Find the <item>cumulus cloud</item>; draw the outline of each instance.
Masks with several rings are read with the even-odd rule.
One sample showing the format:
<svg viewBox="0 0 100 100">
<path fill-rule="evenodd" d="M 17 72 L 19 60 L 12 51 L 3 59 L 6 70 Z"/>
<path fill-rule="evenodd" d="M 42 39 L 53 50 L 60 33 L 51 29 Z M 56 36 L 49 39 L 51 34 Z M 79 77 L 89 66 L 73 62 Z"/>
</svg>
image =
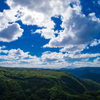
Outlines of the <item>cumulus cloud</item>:
<svg viewBox="0 0 100 100">
<path fill-rule="evenodd" d="M 83 61 L 76 61 L 70 65 L 73 65 L 71 66 L 84 67 L 100 67 L 100 57 L 95 58 L 93 61 L 86 60 L 88 61 L 81 60 Z"/>
<path fill-rule="evenodd" d="M 52 6 L 54 7 L 50 6 L 53 4 L 50 4 L 54 1 L 52 0 L 40 0 L 42 1 L 38 0 L 31 0 L 27 1 L 27 0 L 22 1 L 18 0 L 7 0 L 7 4 L 12 8 L 10 9 L 18 9 L 22 14 L 21 18 L 20 18 L 24 24 L 30 25 L 34 25 L 34 24 L 43 26 L 47 21 L 49 21 L 51 15 L 52 17 L 51 13 L 52 15 L 54 10 L 52 10 L 56 7 Z"/>
<path fill-rule="evenodd" d="M 23 24 L 32 25 L 37 25 L 46 27 L 46 29 L 39 30 L 35 31 L 42 34 L 40 35 L 43 36 L 47 39 L 50 39 L 55 37 L 54 33 L 55 35 L 53 28 L 54 30 L 54 26 L 55 24 L 52 20 L 51 22 L 51 17 L 57 15 L 64 15 L 65 17 L 67 9 L 68 8 L 70 3 L 72 2 L 76 2 L 77 5 L 79 5 L 79 0 L 55 0 L 57 1 L 51 0 L 28 0 L 30 1 L 24 0 L 24 2 L 19 0 L 7 0 L 6 2 L 10 7 L 12 9 L 8 10 L 5 10 L 2 14 L 1 12 L 1 17 L 3 20 L 3 21 L 1 20 L 3 29 L 7 28 L 8 22 L 14 22 L 18 20 L 21 20 Z M 11 14 L 8 14 L 9 13 Z"/>
<path fill-rule="evenodd" d="M 14 16 L 17 14 L 17 10 L 11 9 L 9 10 L 5 10 L 2 12 L 0 12 L 0 31 L 8 27 L 10 25 L 7 23 L 11 22 L 14 23 L 17 19 L 18 21 L 18 18 Z"/>
<path fill-rule="evenodd" d="M 65 67 L 70 65 L 71 64 L 67 62 L 67 60 L 72 59 L 87 59 L 95 57 L 99 57 L 100 55 L 99 53 L 93 54 L 85 53 L 87 54 L 81 54 L 81 50 L 82 51 L 87 48 L 87 45 L 90 44 L 90 46 L 94 46 L 99 45 L 100 41 L 94 38 L 95 37 L 100 33 L 100 19 L 95 17 L 95 13 L 92 13 L 87 16 L 83 15 L 81 11 L 81 6 L 79 0 L 7 0 L 6 3 L 10 6 L 10 10 L 5 10 L 1 13 L 0 14 L 0 41 L 6 42 L 10 42 L 16 40 L 20 37 L 22 36 L 23 29 L 21 29 L 19 24 L 15 23 L 16 21 L 21 20 L 23 24 L 30 25 L 36 25 L 45 27 L 45 28 L 37 30 L 32 34 L 38 33 L 46 39 L 50 39 L 49 43 L 43 46 L 46 47 L 61 47 L 60 51 L 59 53 L 55 52 L 50 52 L 48 51 L 43 53 L 41 57 L 32 56 L 28 53 L 30 52 L 25 52 L 19 48 L 17 49 L 5 50 L 5 47 L 0 47 L 0 53 L 2 52 L 8 54 L 6 55 L 0 55 L 0 59 L 6 60 L 1 62 L 0 63 L 1 65 L 5 65 L 9 64 L 10 66 L 14 66 L 19 67 L 17 66 L 38 67 L 36 66 L 45 67 L 49 67 L 55 68 L 55 66 L 60 67 Z M 61 16 L 62 24 L 62 28 L 64 28 L 64 31 L 57 33 L 59 35 L 55 37 L 55 33 L 54 28 L 55 24 L 51 19 L 51 17 L 59 16 L 60 15 Z M 94 64 L 92 62 L 88 62 L 84 60 L 85 61 L 71 63 L 74 65 L 79 66 L 86 66 Z M 69 7 L 70 3 L 73 3 L 73 7 Z M 65 54 L 62 53 L 65 52 Z M 11 23 L 13 24 L 8 24 Z M 90 41 L 93 40 L 95 41 Z"/>
<path fill-rule="evenodd" d="M 78 64 L 80 64 L 85 63 L 82 65 L 86 65 L 87 62 L 89 65 L 89 61 L 88 63 L 87 58 L 90 59 L 88 58 L 95 57 L 93 58 L 98 57 L 100 57 L 100 54 L 99 53 L 93 54 L 79 54 L 81 53 L 77 54 L 71 53 L 67 54 L 67 53 L 64 54 L 60 52 L 59 53 L 55 52 L 52 52 L 48 51 L 43 53 L 41 57 L 32 56 L 28 53 L 30 52 L 25 52 L 19 48 L 20 49 L 15 49 L 7 50 L 7 54 L 5 55 L 0 55 L 0 59 L 4 61 L 1 61 L 0 64 L 4 66 L 15 67 L 35 67 L 39 68 L 37 67 L 41 68 L 39 67 L 50 68 L 59 68 L 69 66 L 71 65 L 72 66 L 70 62 L 69 64 L 67 60 L 72 59 L 86 59 L 84 60 L 83 60 L 77 64 L 78 63 L 76 62 L 71 63 L 74 64 L 78 66 L 79 66 Z M 4 52 L 5 50 L 5 46 L 0 47 L 2 48 L 2 52 L 4 48 Z"/>
<path fill-rule="evenodd" d="M 70 44 L 82 44 L 87 43 L 94 35 L 95 37 L 94 31 L 97 35 L 100 30 L 98 27 L 100 26 L 95 15 L 91 14 L 90 14 L 88 18 L 81 14 L 81 9 L 79 0 L 56 0 L 58 1 L 50 0 L 41 0 L 43 1 L 37 0 L 29 0 L 31 1 L 24 0 L 24 2 L 19 0 L 7 0 L 7 2 L 6 2 L 11 8 L 12 9 L 21 9 L 18 11 L 22 12 L 20 14 L 22 15 L 20 19 L 21 19 L 23 23 L 29 25 L 33 25 L 35 24 L 47 27 L 47 29 L 37 30 L 38 33 L 41 33 L 41 36 L 43 36 L 47 39 L 51 39 L 49 43 L 43 47 L 49 46 L 47 47 L 55 47 L 64 46 Z M 49 19 L 53 16 L 56 16 L 54 15 L 59 15 L 63 16 L 63 25 L 61 25 L 65 28 L 64 32 L 59 35 L 60 36 L 56 38 L 54 34 L 54 31 L 52 30 L 54 26 L 54 23 Z M 76 4 L 77 6 L 74 5 L 74 8 L 69 7 L 69 4 L 73 2 L 77 2 L 73 4 Z"/>
<path fill-rule="evenodd" d="M 6 48 L 6 46 L 2 46 L 1 45 L 0 50 Z"/>
<path fill-rule="evenodd" d="M 94 63 L 90 61 L 86 62 L 82 61 L 76 61 L 71 65 L 75 67 L 77 66 L 78 67 L 93 67 L 96 66 L 94 65 L 99 66 Z"/>
<path fill-rule="evenodd" d="M 0 41 L 7 42 L 13 41 L 19 39 L 17 38 L 22 36 L 23 29 L 20 28 L 19 24 L 15 23 L 16 24 L 12 24 L 10 25 L 6 28 L 0 31 Z"/>
<path fill-rule="evenodd" d="M 77 59 L 75 60 L 81 59 L 87 59 L 92 58 L 99 57 L 100 55 L 99 53 L 92 54 L 86 53 L 87 54 L 82 54 L 78 52 L 72 53 L 66 53 L 64 54 L 60 52 L 59 53 L 55 52 L 46 51 L 48 52 L 44 52 L 41 57 L 42 62 L 52 63 L 61 62 L 68 61 L 66 60 L 73 59 Z M 84 61 L 85 61 L 86 60 L 84 60 Z"/>
<path fill-rule="evenodd" d="M 1 46 L 0 49 L 0 53 L 4 53 L 7 54 L 8 52 L 8 50 L 3 50 L 7 47 L 5 46 Z"/>
<path fill-rule="evenodd" d="M 98 0 L 98 4 L 100 5 L 100 0 Z"/>
<path fill-rule="evenodd" d="M 7 55 L 0 55 L 0 59 L 7 60 L 13 60 L 11 61 L 16 60 L 27 58 L 30 58 L 32 56 L 28 54 L 30 53 L 29 52 L 25 52 L 19 48 L 17 49 L 6 50 L 5 46 L 2 46 L 1 48 L 0 46 L 1 50 L 0 48 L 0 53 L 5 53 Z M 4 48 L 4 49 L 3 50 L 3 48 Z"/>
<path fill-rule="evenodd" d="M 90 45 L 90 46 L 94 47 L 92 46 L 98 46 L 96 45 L 100 44 L 100 39 L 98 40 L 96 39 L 92 41 Z"/>
<path fill-rule="evenodd" d="M 100 67 L 100 57 L 96 57 L 98 58 L 94 59 L 93 63 L 96 64 L 94 65 Z"/>
<path fill-rule="evenodd" d="M 7 42 L 13 41 L 19 39 L 17 38 L 22 36 L 23 29 L 21 29 L 19 24 L 14 22 L 20 19 L 19 18 L 14 16 L 17 15 L 17 9 L 8 9 L 10 10 L 5 10 L 2 12 L 0 12 L 0 41 Z"/>
<path fill-rule="evenodd" d="M 100 54 L 99 53 L 91 54 L 88 53 L 84 54 L 78 54 L 80 53 L 76 54 L 77 53 L 73 54 L 64 54 L 63 58 L 66 59 L 84 59 L 96 57 L 100 56 Z"/>
<path fill-rule="evenodd" d="M 56 62 L 63 61 L 63 54 L 61 53 L 59 53 L 47 51 L 48 52 L 44 52 L 41 57 L 41 60 L 44 62 L 49 62 L 47 63 Z"/>
<path fill-rule="evenodd" d="M 52 12 L 57 10 L 58 9 L 61 13 L 62 11 L 63 10 L 61 9 L 66 8 L 66 6 L 68 6 L 71 2 L 75 2 L 79 3 L 79 0 L 59 0 L 53 1 L 55 0 L 40 0 L 42 1 L 38 0 L 32 0 L 26 1 L 28 0 L 20 0 L 22 1 L 18 0 L 7 0 L 7 4 L 12 8 L 19 7 L 17 6 L 24 7 L 25 7 L 31 10 L 38 11 L 36 12 L 41 12 L 46 14 L 50 14 Z M 57 11 L 58 12 L 53 12 L 55 13 L 59 12 Z"/>
<path fill-rule="evenodd" d="M 72 53 L 79 52 L 79 53 L 84 50 L 87 46 L 88 45 L 71 45 L 67 46 L 63 47 L 65 48 L 60 49 L 61 52 L 65 52 Z"/>
<path fill-rule="evenodd" d="M 18 49 L 4 50 L 3 49 L 5 47 L 1 47 L 2 49 L 2 53 L 3 52 L 7 51 L 6 55 L 0 55 L 0 59 L 2 60 L 0 63 L 1 64 L 4 66 L 6 66 L 13 67 L 11 66 L 15 67 L 19 67 L 17 66 L 21 67 L 21 66 L 25 67 L 29 66 L 27 67 L 33 67 L 33 65 L 38 65 L 43 63 L 39 60 L 41 59 L 35 56 L 32 56 L 28 53 L 30 52 L 25 52 L 19 48 Z M 1 49 L 0 52 L 1 54 Z"/>
<path fill-rule="evenodd" d="M 28 9 L 25 8 L 20 10 L 20 14 L 18 15 L 22 21 L 23 24 L 32 25 L 36 25 L 43 26 L 42 22 L 44 21 L 44 15 L 45 14 L 34 11 L 31 11 Z M 40 18 L 40 16 L 41 16 L 41 17 Z"/>
<path fill-rule="evenodd" d="M 37 31 L 33 34 L 37 33 L 42 34 L 40 35 L 46 39 L 51 39 L 55 37 L 54 33 L 55 33 L 53 29 L 54 27 L 54 23 L 52 21 L 48 21 L 48 23 L 45 23 L 46 28 L 41 29 L 43 30 L 40 29 L 36 30 Z"/>
<path fill-rule="evenodd" d="M 69 45 L 76 45 L 88 43 L 91 38 L 92 40 L 92 38 L 100 33 L 100 27 L 99 29 L 100 25 L 100 19 L 98 22 L 98 19 L 92 20 L 92 17 L 89 16 L 88 18 L 86 17 L 84 16 L 86 15 L 77 15 L 73 10 L 72 13 L 71 17 L 67 20 L 63 22 L 63 27 L 64 25 L 65 29 L 63 32 L 61 32 L 59 36 L 50 40 L 49 44 L 47 44 L 43 47 L 63 47 Z"/>
<path fill-rule="evenodd" d="M 22 1 L 18 0 L 7 0 L 6 2 L 10 7 L 11 9 L 15 9 L 16 11 L 16 9 L 20 12 L 19 17 L 20 15 L 20 18 L 24 24 L 30 25 L 34 25 L 35 24 L 41 26 L 43 26 L 48 27 L 45 24 L 49 22 L 50 22 L 51 17 L 57 15 L 61 15 L 65 13 L 68 7 L 71 2 L 76 2 L 76 3 L 78 6 L 80 2 L 78 1 L 80 0 L 55 0 L 57 1 L 51 0 L 28 0 L 30 1 L 24 0 L 25 1 L 21 0 Z"/>
<path fill-rule="evenodd" d="M 100 65 L 100 57 L 98 57 L 95 59 L 94 60 L 95 63 L 99 63 Z"/>
<path fill-rule="evenodd" d="M 24 57 L 28 57 L 28 53 L 30 52 L 25 52 L 24 54 L 23 49 L 22 51 L 19 47 L 18 49 L 12 49 L 10 50 L 8 55 L 12 56 L 16 56 L 14 57 L 19 56 L 26 58 Z"/>
</svg>

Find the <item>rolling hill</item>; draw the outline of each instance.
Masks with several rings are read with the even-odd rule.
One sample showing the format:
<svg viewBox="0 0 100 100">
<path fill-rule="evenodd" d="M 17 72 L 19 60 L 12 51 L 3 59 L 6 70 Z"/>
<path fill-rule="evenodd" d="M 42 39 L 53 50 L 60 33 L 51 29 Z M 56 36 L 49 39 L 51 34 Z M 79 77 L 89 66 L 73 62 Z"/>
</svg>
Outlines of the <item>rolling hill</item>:
<svg viewBox="0 0 100 100">
<path fill-rule="evenodd" d="M 76 76 L 76 77 L 80 77 L 84 74 L 88 72 L 93 73 L 100 74 L 100 67 L 83 67 L 79 68 L 75 68 L 71 69 L 73 68 L 69 69 L 71 68 L 67 69 L 69 68 L 62 68 L 58 70 L 60 70 L 68 72 Z"/>
<path fill-rule="evenodd" d="M 86 80 L 78 78 L 67 72 L 57 70 L 43 69 L 39 70 L 35 69 L 19 68 L 6 68 L 0 67 L 0 100 L 99 100 L 100 91 L 100 84 L 90 80 Z M 89 92 L 90 91 L 92 92 Z"/>
<path fill-rule="evenodd" d="M 100 74 L 99 74 L 88 72 L 85 73 L 79 78 L 90 79 L 96 82 L 100 83 Z"/>
</svg>

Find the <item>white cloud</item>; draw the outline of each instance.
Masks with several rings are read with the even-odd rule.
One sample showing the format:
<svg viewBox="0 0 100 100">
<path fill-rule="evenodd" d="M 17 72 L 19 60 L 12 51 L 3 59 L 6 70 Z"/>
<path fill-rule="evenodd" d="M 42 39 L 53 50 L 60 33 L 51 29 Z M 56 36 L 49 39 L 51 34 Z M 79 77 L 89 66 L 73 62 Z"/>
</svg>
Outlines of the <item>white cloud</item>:
<svg viewBox="0 0 100 100">
<path fill-rule="evenodd" d="M 100 64 L 100 57 L 99 57 L 95 59 L 94 58 L 94 63 L 99 64 Z"/>
<path fill-rule="evenodd" d="M 7 3 L 11 8 L 15 8 L 17 7 L 18 9 L 21 8 L 20 10 L 21 14 L 21 18 L 20 19 L 22 20 L 23 24 L 32 25 L 36 24 L 37 25 L 46 27 L 46 29 L 38 30 L 34 33 L 39 33 L 47 39 L 51 39 L 48 45 L 47 43 L 44 47 L 65 47 L 60 51 L 65 51 L 72 52 L 74 49 L 76 53 L 78 50 L 79 52 L 83 50 L 88 43 L 90 39 L 94 37 L 95 35 L 99 34 L 100 30 L 99 28 L 100 26 L 100 20 L 96 18 L 95 13 L 91 13 L 87 18 L 86 16 L 82 14 L 81 9 L 80 2 L 77 0 L 66 0 L 68 1 L 62 0 L 56 0 L 58 1 L 51 0 L 47 1 L 47 0 L 38 1 L 40 0 L 34 1 L 36 0 L 31 0 L 29 1 L 25 0 L 23 4 L 22 1 L 18 0 L 8 0 Z M 61 31 L 59 36 L 58 34 L 58 37 L 55 37 L 54 32 L 55 34 L 54 30 L 52 30 L 54 27 L 54 23 L 50 20 L 51 16 L 55 16 L 56 15 L 61 15 L 63 19 L 62 18 L 63 22 L 62 27 L 66 28 L 65 29 L 62 33 Z M 69 7 L 69 4 L 72 2 L 77 2 L 77 3 L 75 6 L 74 4 L 74 8 Z M 84 47 L 81 46 L 84 44 Z M 78 43 L 78 47 L 77 45 Z M 34 5 L 36 6 L 33 6 Z M 72 46 L 74 47 L 71 47 Z M 72 48 L 69 48 L 70 47 Z"/>
<path fill-rule="evenodd" d="M 45 29 L 35 31 L 42 34 L 40 35 L 43 36 L 47 39 L 50 39 L 55 37 L 54 32 L 55 31 L 51 29 L 53 29 L 55 24 L 53 23 L 55 22 L 51 21 L 51 17 L 57 15 L 62 15 L 66 16 L 66 12 L 68 7 L 71 2 L 76 2 L 77 5 L 79 5 L 79 0 L 55 0 L 57 1 L 51 0 L 28 0 L 30 1 L 24 0 L 25 1 L 21 0 L 22 1 L 18 0 L 7 0 L 6 2 L 10 7 L 11 9 L 10 10 L 6 10 L 2 13 L 1 14 L 1 18 L 4 20 L 1 20 L 2 24 L 2 29 L 4 29 L 8 26 L 8 22 L 14 22 L 18 20 L 21 20 L 23 24 L 32 25 L 34 25 L 43 26 L 47 28 Z M 9 13 L 11 14 L 8 14 Z M 67 14 L 68 16 L 68 13 Z"/>
<path fill-rule="evenodd" d="M 98 46 L 96 45 L 100 44 L 100 39 L 98 40 L 96 39 L 92 41 L 90 45 L 90 46 L 94 47 L 92 46 Z"/>
<path fill-rule="evenodd" d="M 25 52 L 19 48 L 17 49 L 6 50 L 5 47 L 6 46 L 2 46 L 1 48 L 0 46 L 1 50 L 0 48 L 0 53 L 3 52 L 8 51 L 6 53 L 8 54 L 4 55 L 0 55 L 0 59 L 3 60 L 5 60 L 5 62 L 8 62 L 6 63 L 10 62 L 11 64 L 11 60 L 13 64 L 14 63 L 18 64 L 16 63 L 20 64 L 24 64 L 24 61 L 26 65 L 26 63 L 29 64 L 29 62 L 31 66 L 31 64 L 34 65 L 35 63 L 40 64 L 41 64 L 40 60 L 41 59 L 35 56 L 32 56 L 28 53 L 30 52 Z M 4 61 L 1 61 L 1 63 L 4 62 Z"/>
<path fill-rule="evenodd" d="M 76 3 L 78 6 L 80 2 L 78 1 L 80 0 L 55 0 L 57 1 L 51 0 L 28 0 L 30 1 L 26 0 L 7 0 L 6 2 L 10 7 L 12 9 L 18 10 L 22 13 L 19 14 L 20 18 L 24 24 L 30 25 L 34 25 L 35 24 L 41 26 L 43 26 L 48 27 L 46 26 L 49 21 L 50 23 L 50 18 L 53 16 L 57 15 L 61 15 L 66 12 L 66 11 L 68 7 L 71 2 L 76 2 Z"/>
<path fill-rule="evenodd" d="M 67 3 L 66 0 L 56 0 L 58 1 L 50 0 L 28 0 L 30 1 L 24 0 L 25 1 L 21 0 L 22 1 L 18 0 L 7 0 L 6 3 L 10 6 L 10 10 L 4 10 L 3 13 L 0 13 L 0 29 L 1 33 L 3 31 L 4 33 L 6 29 L 8 31 L 7 27 L 8 28 L 10 28 L 9 22 L 13 22 L 14 23 L 16 21 L 21 20 L 23 24 L 32 25 L 37 25 L 47 27 L 47 29 L 43 29 L 41 35 L 42 36 L 43 36 L 47 39 L 54 38 L 55 34 L 54 36 L 54 31 L 51 29 L 54 28 L 54 24 L 51 20 L 51 16 L 59 15 L 60 13 L 65 12 L 65 10 L 72 1 L 79 1 L 77 0 L 67 0 Z M 12 36 L 15 37 L 13 38 L 11 37 L 5 38 L 5 35 L 4 38 L 1 38 L 1 41 L 5 42 L 9 42 L 15 40 L 15 38 L 16 38 L 17 40 L 17 37 Z M 36 31 L 39 32 L 40 34 L 40 31 Z"/>
<path fill-rule="evenodd" d="M 79 52 L 79 53 L 84 50 L 87 46 L 88 45 L 82 45 L 84 44 L 80 45 L 70 45 L 63 47 L 65 48 L 60 49 L 61 52 L 65 52 L 72 53 Z"/>
<path fill-rule="evenodd" d="M 100 5 L 100 0 L 98 0 L 98 4 Z"/>
<path fill-rule="evenodd" d="M 37 33 L 40 33 L 41 35 L 42 36 L 46 39 L 50 39 L 55 37 L 53 27 L 54 29 L 54 25 L 53 21 L 49 20 L 51 21 L 46 21 L 49 23 L 45 23 L 46 28 L 41 29 L 43 30 L 40 29 L 36 30 L 37 31 L 33 34 Z"/>
<path fill-rule="evenodd" d="M 75 53 L 66 54 L 68 53 L 64 54 L 60 52 L 59 53 L 55 52 L 52 52 L 48 51 L 43 53 L 41 57 L 32 56 L 28 53 L 30 52 L 25 52 L 19 48 L 20 49 L 15 49 L 7 50 L 7 54 L 5 55 L 0 55 L 0 59 L 3 61 L 0 61 L 1 66 L 17 67 L 27 67 L 42 68 L 60 68 L 69 66 L 73 66 L 75 65 L 77 67 L 82 66 L 81 64 L 83 63 L 84 66 L 90 63 L 88 60 L 90 59 L 88 58 L 95 57 L 100 57 L 100 54 L 99 53 L 93 54 L 73 54 Z M 79 62 L 79 63 L 75 61 L 75 62 L 70 63 L 66 60 L 70 60 L 68 59 L 85 59 Z M 5 50 L 4 46 L 0 48 L 2 48 L 2 52 L 4 48 L 4 52 Z M 93 62 L 93 63 L 97 63 L 95 62 L 97 61 Z"/>
<path fill-rule="evenodd" d="M 0 46 L 0 50 L 6 48 L 6 46 L 2 46 L 1 48 Z"/>
<path fill-rule="evenodd" d="M 66 42 L 73 44 L 72 42 L 74 41 L 74 43 L 78 44 L 80 41 L 80 43 L 84 43 L 88 41 L 94 34 L 90 35 L 92 36 L 85 34 L 88 32 L 90 33 L 92 30 L 92 27 L 94 27 L 93 29 L 94 29 L 92 33 L 97 29 L 95 29 L 96 23 L 98 28 L 99 27 L 98 24 L 99 23 L 93 22 L 87 18 L 80 14 L 81 13 L 81 9 L 79 0 L 55 0 L 57 1 L 51 0 L 28 0 L 30 1 L 24 0 L 24 3 L 23 0 L 7 0 L 6 2 L 11 8 L 12 9 L 16 10 L 15 12 L 19 10 L 20 13 L 19 14 L 20 18 L 23 23 L 23 24 L 32 25 L 36 25 L 34 24 L 41 26 L 47 27 L 47 29 L 38 30 L 35 32 L 41 33 L 41 36 L 43 36 L 47 39 L 51 39 L 50 44 L 45 46 L 57 46 L 57 47 L 65 43 L 66 45 L 65 41 L 66 39 Z M 64 35 L 61 36 L 61 34 L 58 38 L 55 38 L 54 31 L 51 29 L 54 27 L 54 23 L 49 19 L 53 16 L 56 16 L 54 15 L 59 15 L 63 16 L 63 25 L 61 25 L 65 27 L 65 33 L 60 33 Z M 69 7 L 69 4 L 73 2 L 76 2 L 76 5 L 74 5 L 74 8 Z M 92 14 L 89 15 L 93 17 L 92 18 L 96 19 L 96 17 Z M 83 39 L 81 38 L 85 36 L 87 36 L 86 39 Z M 59 41 L 57 41 L 57 39 L 59 40 L 60 37 L 63 40 Z M 77 35 L 74 40 L 72 36 L 74 36 Z M 91 24 L 91 26 L 89 27 L 88 24 Z M 88 29 L 89 28 L 91 28 L 90 32 Z M 82 32 L 82 35 L 79 34 Z M 84 30 L 86 27 L 86 31 Z M 75 27 L 72 26 L 75 25 Z M 14 19 L 17 20 L 19 19 Z M 86 25 L 87 23 L 87 27 Z M 82 27 L 79 27 L 80 26 Z M 71 35 L 68 35 L 69 34 Z"/>
<path fill-rule="evenodd" d="M 47 14 L 51 14 L 52 12 L 57 13 L 60 11 L 61 13 L 62 11 L 62 10 L 68 6 L 71 2 L 75 2 L 79 3 L 79 0 L 55 0 L 57 1 L 51 0 L 40 0 L 42 1 L 38 0 L 28 0 L 30 1 L 26 0 L 8 0 L 6 1 L 8 5 L 12 8 L 15 8 L 19 6 L 20 7 L 26 8 L 33 11 L 33 10 L 37 12 L 41 12 Z M 58 12 L 55 12 L 56 11 Z"/>
<path fill-rule="evenodd" d="M 49 62 L 47 63 L 56 62 L 63 61 L 63 54 L 61 53 L 54 52 L 46 51 L 48 52 L 44 52 L 41 57 L 41 60 L 44 62 Z"/>
<path fill-rule="evenodd" d="M 14 16 L 17 14 L 17 10 L 11 9 L 9 10 L 5 10 L 2 12 L 0 12 L 0 31 L 8 27 L 10 25 L 7 23 L 12 22 L 16 22 L 14 21 L 18 20 L 18 18 Z"/>
<path fill-rule="evenodd" d="M 95 19 L 96 20 L 92 20 L 92 17 L 89 16 L 88 18 L 86 17 L 84 16 L 86 15 L 77 15 L 73 10 L 71 16 L 69 19 L 65 19 L 67 20 L 63 22 L 63 27 L 64 25 L 65 29 L 63 32 L 60 32 L 60 35 L 57 37 L 51 39 L 48 45 L 47 43 L 44 47 L 63 47 L 69 45 L 77 45 L 84 44 L 88 43 L 91 38 L 92 40 L 92 38 L 100 33 L 100 27 L 99 29 L 100 25 L 100 19 L 99 21 Z"/>
<path fill-rule="evenodd" d="M 23 24 L 30 25 L 35 25 L 47 27 L 40 30 L 38 30 L 33 33 L 39 33 L 46 39 L 50 39 L 49 43 L 43 46 L 46 47 L 61 47 L 63 48 L 59 50 L 62 51 L 58 53 L 56 52 L 44 52 L 41 57 L 32 56 L 28 53 L 30 52 L 25 52 L 19 48 L 20 49 L 17 49 L 5 50 L 5 47 L 0 47 L 0 53 L 2 52 L 8 54 L 6 55 L 0 55 L 0 59 L 5 60 L 0 62 L 1 65 L 6 65 L 18 67 L 44 67 L 48 68 L 63 67 L 69 66 L 72 63 L 68 63 L 67 60 L 72 59 L 76 59 L 74 60 L 81 59 L 85 59 L 80 62 L 74 62 L 72 65 L 79 66 L 92 66 L 92 64 L 95 64 L 95 60 L 94 62 L 89 62 L 87 59 L 94 57 L 99 57 L 100 55 L 99 53 L 94 54 L 90 54 L 86 53 L 87 54 L 81 54 L 81 50 L 82 51 L 87 48 L 87 44 L 91 43 L 90 46 L 95 46 L 99 44 L 100 42 L 99 40 L 91 41 L 89 40 L 100 33 L 100 19 L 95 17 L 95 13 L 91 13 L 88 17 L 82 14 L 79 0 L 7 0 L 6 3 L 10 6 L 11 10 L 4 10 L 3 13 L 0 13 L 0 41 L 6 42 L 10 42 L 16 40 L 20 37 L 22 36 L 23 29 L 21 29 L 19 24 L 15 23 L 16 21 L 21 20 Z M 64 29 L 64 31 L 59 33 L 57 37 L 55 37 L 54 27 L 55 23 L 51 21 L 51 17 L 55 16 L 59 16 L 58 15 L 62 16 L 61 20 L 63 21 L 62 26 Z M 73 9 L 68 5 L 72 2 L 76 2 L 77 3 L 73 5 Z M 9 22 L 14 22 L 10 25 Z M 65 54 L 61 53 L 63 52 L 67 52 Z"/>
<path fill-rule="evenodd" d="M 16 24 L 12 24 L 7 27 L 4 29 L 0 31 L 0 41 L 7 42 L 9 42 L 19 39 L 17 38 L 22 36 L 23 29 L 20 28 L 19 24 L 15 23 Z"/>
<path fill-rule="evenodd" d="M 40 23 L 44 21 L 44 14 L 39 12 L 33 11 L 28 10 L 28 9 L 25 8 L 20 10 L 21 13 L 19 14 L 21 21 L 22 19 L 23 24 L 31 25 L 35 25 L 44 26 L 42 25 L 44 24 Z M 41 16 L 41 17 L 40 18 L 40 16 Z"/>
<path fill-rule="evenodd" d="M 83 60 L 81 61 L 74 61 L 76 62 L 72 63 L 72 67 L 73 66 L 77 67 L 75 66 L 80 67 L 100 67 L 100 57 L 96 57 L 98 58 L 94 59 L 93 63 L 92 61 L 87 61 L 89 60 L 85 61 Z"/>
<path fill-rule="evenodd" d="M 41 57 L 42 62 L 54 63 L 59 62 L 64 62 L 66 60 L 73 59 L 77 59 L 75 60 L 80 59 L 87 59 L 92 58 L 99 57 L 100 55 L 99 53 L 92 54 L 86 53 L 87 54 L 82 54 L 78 52 L 72 53 L 66 53 L 64 54 L 60 52 L 59 53 L 55 52 L 46 51 L 48 52 L 44 52 Z"/>
<path fill-rule="evenodd" d="M 2 50 L 6 48 L 6 46 L 2 46 L 1 48 L 0 46 L 0 53 L 4 53 L 7 54 L 8 52 L 8 50 Z"/>
<path fill-rule="evenodd" d="M 84 59 L 96 57 L 100 56 L 100 54 L 99 53 L 91 54 L 88 53 L 84 54 L 77 53 L 73 54 L 64 54 L 63 58 L 66 59 Z"/>
<path fill-rule="evenodd" d="M 8 50 L 4 49 L 3 51 L 4 45 L 2 48 L 1 46 L 0 53 L 2 53 L 2 52 L 6 54 L 7 55 L 0 55 L 0 59 L 7 60 L 8 61 L 13 60 L 11 61 L 16 60 L 27 58 L 30 58 L 31 56 L 30 57 L 29 52 L 23 52 L 23 50 L 19 49 L 21 48 Z"/>
<path fill-rule="evenodd" d="M 79 67 L 95 67 L 95 64 L 92 62 L 87 62 L 81 61 L 77 61 L 72 64 L 75 68 L 76 66 Z"/>
<path fill-rule="evenodd" d="M 10 50 L 8 55 L 12 56 L 26 58 L 24 57 L 29 57 L 28 53 L 30 52 L 26 52 L 24 53 L 21 49 L 17 48 L 19 49 L 12 49 Z"/>
<path fill-rule="evenodd" d="M 0 41 L 7 42 L 13 41 L 19 39 L 17 38 L 22 36 L 23 29 L 21 29 L 19 24 L 14 22 L 20 19 L 14 15 L 17 15 L 18 12 L 16 11 L 19 9 L 11 9 L 9 10 L 3 10 L 3 12 L 0 12 Z"/>
</svg>

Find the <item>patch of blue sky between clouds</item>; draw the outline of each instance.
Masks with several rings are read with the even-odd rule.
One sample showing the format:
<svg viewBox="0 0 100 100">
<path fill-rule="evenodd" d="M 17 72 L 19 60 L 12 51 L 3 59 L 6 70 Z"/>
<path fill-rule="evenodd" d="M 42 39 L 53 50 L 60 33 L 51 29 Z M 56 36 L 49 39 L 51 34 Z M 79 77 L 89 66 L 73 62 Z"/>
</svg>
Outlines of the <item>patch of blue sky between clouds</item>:
<svg viewBox="0 0 100 100">
<path fill-rule="evenodd" d="M 6 4 L 6 0 L 0 0 L 0 5 L 1 3 L 0 8 L 0 12 L 3 12 L 4 8 L 6 10 L 11 8 Z"/>
<path fill-rule="evenodd" d="M 61 27 L 62 21 L 61 17 L 63 16 L 60 15 L 58 16 L 51 17 L 51 20 L 55 23 L 54 27 L 54 31 L 58 31 L 58 33 L 63 30 L 65 29 Z"/>
<path fill-rule="evenodd" d="M 100 13 L 99 8 L 100 10 L 100 3 L 99 5 L 100 0 L 80 0 L 82 7 L 82 12 L 87 16 L 91 13 L 95 13 L 96 17 L 100 18 Z"/>
</svg>

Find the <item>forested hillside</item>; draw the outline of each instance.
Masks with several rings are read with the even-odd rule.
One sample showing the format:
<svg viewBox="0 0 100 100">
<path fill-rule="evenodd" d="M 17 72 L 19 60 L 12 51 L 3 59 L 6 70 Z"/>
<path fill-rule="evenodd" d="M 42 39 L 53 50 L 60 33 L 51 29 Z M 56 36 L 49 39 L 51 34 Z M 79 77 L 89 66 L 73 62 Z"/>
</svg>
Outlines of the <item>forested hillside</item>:
<svg viewBox="0 0 100 100">
<path fill-rule="evenodd" d="M 0 100 L 100 100 L 100 84 L 90 80 L 86 80 L 80 79 L 67 72 L 60 71 L 56 70 L 45 69 L 39 70 L 35 69 L 15 68 L 6 68 L 0 67 Z"/>
<path fill-rule="evenodd" d="M 80 77 L 81 78 L 90 79 L 96 82 L 100 83 L 100 74 L 93 73 L 89 72 L 87 72 Z"/>
<path fill-rule="evenodd" d="M 81 67 L 79 68 L 72 68 L 74 69 L 62 68 L 58 70 L 60 70 L 68 72 L 76 76 L 76 77 L 80 77 L 86 73 L 88 72 L 98 74 L 100 74 L 100 67 Z"/>
</svg>

